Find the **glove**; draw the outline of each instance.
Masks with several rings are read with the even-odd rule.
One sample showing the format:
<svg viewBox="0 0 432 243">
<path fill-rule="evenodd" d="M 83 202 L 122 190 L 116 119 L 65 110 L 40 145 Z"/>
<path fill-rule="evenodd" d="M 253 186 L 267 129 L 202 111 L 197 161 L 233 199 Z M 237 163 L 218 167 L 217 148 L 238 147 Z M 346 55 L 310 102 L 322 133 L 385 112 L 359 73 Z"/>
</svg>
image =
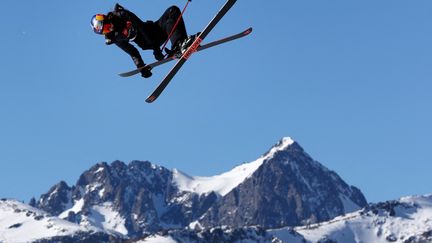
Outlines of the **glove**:
<svg viewBox="0 0 432 243">
<path fill-rule="evenodd" d="M 156 60 L 160 61 L 164 59 L 165 57 L 160 49 L 154 49 L 153 53 Z"/>
<path fill-rule="evenodd" d="M 151 68 L 149 67 L 145 67 L 141 69 L 140 72 L 142 77 L 147 78 L 151 77 L 152 75 Z"/>
<path fill-rule="evenodd" d="M 115 10 L 116 12 L 124 10 L 124 8 L 120 5 L 117 3 L 116 3 L 114 8 L 114 12 Z"/>
<path fill-rule="evenodd" d="M 105 43 L 106 45 L 110 45 L 114 43 L 115 35 L 114 31 L 110 32 L 106 34 L 105 35 Z"/>
</svg>

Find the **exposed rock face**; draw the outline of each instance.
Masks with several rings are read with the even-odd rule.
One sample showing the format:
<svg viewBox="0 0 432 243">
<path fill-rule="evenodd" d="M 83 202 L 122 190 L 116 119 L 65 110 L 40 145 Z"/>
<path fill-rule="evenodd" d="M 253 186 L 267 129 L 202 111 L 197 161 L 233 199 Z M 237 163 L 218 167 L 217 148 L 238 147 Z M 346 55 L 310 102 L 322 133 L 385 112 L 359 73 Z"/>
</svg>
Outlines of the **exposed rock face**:
<svg viewBox="0 0 432 243">
<path fill-rule="evenodd" d="M 76 223 L 87 225 L 88 224 L 107 229 L 128 236 L 137 236 L 150 232 L 156 232 L 164 228 L 182 227 L 194 220 L 209 208 L 217 198 L 216 194 L 200 195 L 188 192 L 179 191 L 176 186 L 171 183 L 172 172 L 164 167 L 154 165 L 145 161 L 134 161 L 127 165 L 119 161 L 115 161 L 110 164 L 104 163 L 99 163 L 81 175 L 75 186 L 69 187 L 63 182 L 56 185 L 46 194 L 42 195 L 36 206 L 52 214 Z"/>
<path fill-rule="evenodd" d="M 239 227 L 251 225 L 259 225 L 266 228 L 270 228 L 286 226 L 294 226 L 324 221 L 345 213 L 359 209 L 367 204 L 366 200 L 360 190 L 347 184 L 334 172 L 329 170 L 308 156 L 298 144 L 294 142 L 284 150 L 277 151 L 272 157 L 268 158 L 254 174 L 216 203 L 204 216 L 199 222 L 207 226 L 222 225 L 228 225 L 232 227 Z"/>
<path fill-rule="evenodd" d="M 52 187 L 48 192 L 48 193 L 42 195 L 41 198 L 37 204 L 39 208 L 43 209 L 48 212 L 49 212 L 54 215 L 57 215 L 61 213 L 65 210 L 66 210 L 70 202 L 71 193 L 72 189 L 63 181 L 62 181 Z M 30 205 L 33 206 L 35 205 Z"/>
</svg>

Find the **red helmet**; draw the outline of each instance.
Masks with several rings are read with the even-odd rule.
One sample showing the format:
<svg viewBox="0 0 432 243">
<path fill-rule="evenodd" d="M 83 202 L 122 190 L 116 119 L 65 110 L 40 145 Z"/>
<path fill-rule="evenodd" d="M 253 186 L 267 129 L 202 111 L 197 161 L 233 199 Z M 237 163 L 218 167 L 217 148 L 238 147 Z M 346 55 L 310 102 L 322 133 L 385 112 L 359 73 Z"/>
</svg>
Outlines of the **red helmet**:
<svg viewBox="0 0 432 243">
<path fill-rule="evenodd" d="M 102 14 L 97 14 L 93 16 L 91 20 L 91 25 L 93 29 L 94 32 L 98 34 L 106 34 L 112 31 L 112 24 L 107 22 L 106 17 L 106 15 Z"/>
</svg>

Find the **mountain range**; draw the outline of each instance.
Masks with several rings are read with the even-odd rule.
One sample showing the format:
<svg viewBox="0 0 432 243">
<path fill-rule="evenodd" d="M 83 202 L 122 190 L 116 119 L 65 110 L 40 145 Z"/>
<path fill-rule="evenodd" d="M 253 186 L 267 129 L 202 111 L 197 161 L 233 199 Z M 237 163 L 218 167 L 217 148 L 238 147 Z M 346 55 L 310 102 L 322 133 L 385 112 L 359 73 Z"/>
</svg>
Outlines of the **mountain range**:
<svg viewBox="0 0 432 243">
<path fill-rule="evenodd" d="M 171 170 L 147 161 L 133 161 L 127 164 L 120 161 L 98 163 L 82 174 L 75 185 L 70 186 L 62 181 L 55 185 L 38 199 L 31 199 L 29 205 L 10 199 L 0 199 L 0 242 L 199 242 L 237 242 L 247 240 L 255 242 L 367 242 L 371 239 L 384 242 L 401 241 L 421 242 L 432 237 L 432 201 L 431 197 L 413 197 L 376 204 L 369 204 L 359 189 L 346 183 L 335 173 L 313 159 L 292 139 L 286 136 L 255 161 L 244 163 L 225 173 L 209 177 L 190 176 L 176 169 Z"/>
</svg>

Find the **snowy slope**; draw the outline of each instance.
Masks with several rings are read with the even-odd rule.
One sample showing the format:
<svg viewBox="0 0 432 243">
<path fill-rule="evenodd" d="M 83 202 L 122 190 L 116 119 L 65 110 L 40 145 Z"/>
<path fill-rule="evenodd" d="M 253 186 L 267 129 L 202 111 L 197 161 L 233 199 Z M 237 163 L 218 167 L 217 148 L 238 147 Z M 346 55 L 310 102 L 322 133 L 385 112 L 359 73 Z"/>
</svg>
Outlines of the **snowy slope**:
<svg viewBox="0 0 432 243">
<path fill-rule="evenodd" d="M 375 242 L 379 243 L 398 242 L 432 242 L 432 195 L 426 196 L 406 197 L 396 201 L 375 204 L 366 209 L 342 216 L 336 218 L 330 221 L 305 227 L 298 227 L 293 229 L 303 237 L 292 238 L 292 234 L 287 236 L 291 238 L 285 238 L 288 228 L 269 231 L 275 236 L 285 242 L 301 242 L 303 238 L 308 242 L 317 242 L 321 240 L 330 240 L 338 242 Z"/>
<path fill-rule="evenodd" d="M 29 242 L 34 240 L 59 236 L 72 235 L 79 232 L 99 231 L 97 229 L 90 227 L 83 227 L 58 218 L 49 216 L 47 213 L 27 205 L 14 200 L 1 199 L 0 202 L 0 242 L 6 242 L 10 243 L 17 242 Z"/>
<path fill-rule="evenodd" d="M 209 229 L 202 231 L 184 230 L 174 230 L 166 231 L 160 234 L 155 234 L 142 238 L 134 243 L 182 243 L 186 242 L 191 243 L 217 242 L 244 243 L 271 243 L 280 243 L 277 241 L 272 241 L 274 237 L 270 235 L 263 229 L 255 227 L 236 228 L 224 227 L 217 227 Z"/>
<path fill-rule="evenodd" d="M 273 155 L 278 151 L 283 150 L 295 142 L 290 137 L 286 137 L 282 139 L 281 143 L 274 147 L 267 153 L 256 160 L 251 162 L 242 164 L 227 172 L 219 175 L 208 177 L 193 176 L 192 177 L 176 169 L 173 170 L 173 182 L 178 186 L 180 190 L 202 194 L 209 193 L 213 191 L 222 196 L 224 196 L 240 184 L 247 178 L 251 176 L 263 163 L 265 161 L 273 157 Z"/>
<path fill-rule="evenodd" d="M 432 195 L 420 196 L 405 197 L 398 200 L 372 204 L 361 210 L 342 216 L 337 217 L 329 221 L 302 227 L 287 227 L 279 229 L 268 229 L 263 233 L 255 234 L 259 231 L 251 231 L 251 228 L 245 227 L 233 231 L 229 229 L 221 229 L 217 232 L 215 228 L 210 229 L 206 232 L 187 232 L 181 235 L 170 232 L 164 236 L 154 235 L 140 241 L 140 243 L 149 242 L 213 242 L 234 242 L 303 243 L 327 242 L 330 243 L 387 243 L 391 242 L 410 243 L 423 243 L 432 242 Z M 216 238 L 220 241 L 214 241 L 215 237 L 221 236 L 222 234 L 225 238 Z M 177 236 L 189 236 L 189 238 L 179 237 Z"/>
<path fill-rule="evenodd" d="M 157 235 L 153 235 L 148 237 L 143 240 L 137 241 L 134 243 L 177 243 L 176 239 L 175 241 L 171 236 L 163 236 Z"/>
<path fill-rule="evenodd" d="M 81 219 L 80 225 L 86 227 L 91 226 L 99 228 L 111 233 L 112 234 L 118 234 L 126 236 L 128 234 L 128 230 L 125 226 L 125 219 L 114 208 L 113 204 L 110 202 L 105 202 L 100 205 L 96 205 L 92 206 L 88 209 L 88 213 L 82 216 L 82 221 Z M 74 205 L 69 209 L 60 214 L 58 218 L 65 219 L 68 215 L 70 211 L 76 214 L 80 213 L 83 209 L 84 201 L 85 200 L 81 199 L 76 201 Z"/>
</svg>

